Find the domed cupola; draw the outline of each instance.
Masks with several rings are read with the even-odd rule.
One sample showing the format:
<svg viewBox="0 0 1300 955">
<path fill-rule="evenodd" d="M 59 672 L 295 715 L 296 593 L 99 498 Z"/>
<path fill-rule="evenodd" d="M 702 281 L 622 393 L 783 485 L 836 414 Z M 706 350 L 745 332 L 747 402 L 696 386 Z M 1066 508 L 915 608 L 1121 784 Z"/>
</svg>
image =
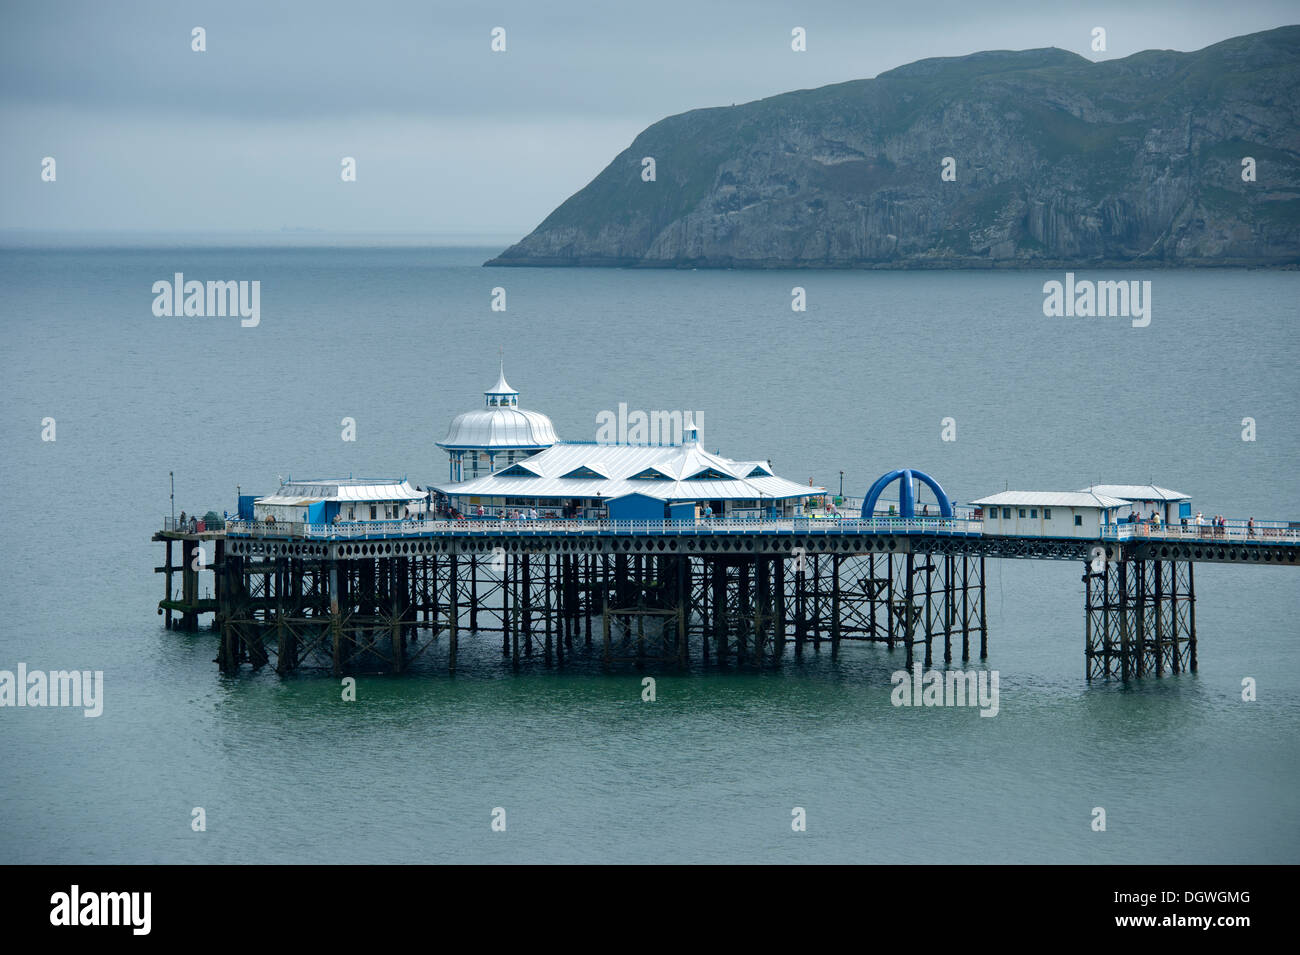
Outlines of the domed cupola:
<svg viewBox="0 0 1300 955">
<path fill-rule="evenodd" d="M 484 393 L 485 404 L 482 409 L 466 412 L 453 419 L 446 437 L 436 444 L 449 452 L 451 481 L 458 482 L 494 472 L 558 443 L 552 421 L 543 413 L 519 408 L 519 393 L 505 380 L 503 362 L 497 383 Z"/>
</svg>

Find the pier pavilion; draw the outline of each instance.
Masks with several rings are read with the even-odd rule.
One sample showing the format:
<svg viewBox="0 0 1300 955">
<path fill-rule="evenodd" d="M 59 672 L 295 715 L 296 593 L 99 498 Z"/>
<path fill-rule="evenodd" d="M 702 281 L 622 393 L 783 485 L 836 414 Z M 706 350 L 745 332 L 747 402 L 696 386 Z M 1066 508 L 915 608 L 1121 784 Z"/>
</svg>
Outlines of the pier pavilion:
<svg viewBox="0 0 1300 955">
<path fill-rule="evenodd" d="M 809 499 L 826 493 L 823 487 L 803 485 L 775 475 L 766 461 L 737 461 L 703 450 L 694 431 L 688 431 L 684 443 L 672 446 L 605 445 L 590 443 L 560 443 L 495 473 L 467 481 L 434 486 L 464 515 L 503 516 L 537 509 L 539 517 L 575 517 L 616 520 L 694 520 L 705 517 L 751 519 L 777 519 L 803 516 Z"/>
<path fill-rule="evenodd" d="M 450 509 L 468 517 L 498 518 L 536 514 L 540 518 L 579 518 L 621 521 L 723 519 L 786 519 L 806 516 L 810 500 L 824 497 L 825 487 L 801 484 L 775 475 L 768 460 L 733 460 L 705 450 L 700 444 L 698 427 L 688 418 L 678 444 L 644 444 L 559 441 L 549 418 L 539 412 L 518 410 L 518 393 L 505 382 L 503 371 L 496 386 L 485 393 L 486 408 L 456 416 L 440 446 L 449 451 L 451 480 L 433 487 L 446 498 Z"/>
</svg>

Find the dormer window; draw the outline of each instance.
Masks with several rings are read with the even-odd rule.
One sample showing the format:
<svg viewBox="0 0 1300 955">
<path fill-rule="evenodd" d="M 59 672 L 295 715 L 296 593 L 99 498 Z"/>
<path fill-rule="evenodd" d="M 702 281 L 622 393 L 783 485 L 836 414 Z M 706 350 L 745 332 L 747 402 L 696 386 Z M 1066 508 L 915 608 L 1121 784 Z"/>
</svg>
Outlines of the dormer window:
<svg viewBox="0 0 1300 955">
<path fill-rule="evenodd" d="M 597 471 L 590 467 L 584 465 L 574 469 L 562 475 L 563 478 L 603 479 L 608 476 Z"/>
<path fill-rule="evenodd" d="M 733 476 L 714 468 L 706 468 L 686 478 L 689 480 L 734 480 Z"/>
<path fill-rule="evenodd" d="M 540 477 L 539 474 L 520 463 L 516 463 L 497 473 L 499 477 Z"/>
</svg>

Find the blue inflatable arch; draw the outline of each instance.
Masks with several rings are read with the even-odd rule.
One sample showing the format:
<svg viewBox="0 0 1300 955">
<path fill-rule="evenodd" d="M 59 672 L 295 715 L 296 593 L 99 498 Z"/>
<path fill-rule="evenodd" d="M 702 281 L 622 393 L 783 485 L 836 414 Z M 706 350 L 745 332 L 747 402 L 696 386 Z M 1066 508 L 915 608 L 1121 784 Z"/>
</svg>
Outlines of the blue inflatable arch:
<svg viewBox="0 0 1300 955">
<path fill-rule="evenodd" d="M 899 510 L 901 518 L 915 518 L 915 480 L 920 480 L 932 490 L 936 497 L 942 518 L 953 518 L 953 511 L 951 502 L 939 484 L 933 478 L 921 471 L 910 469 L 898 469 L 881 476 L 872 486 L 864 501 L 861 515 L 863 519 L 871 519 L 874 515 L 877 502 L 884 489 L 895 480 L 900 480 Z"/>
</svg>

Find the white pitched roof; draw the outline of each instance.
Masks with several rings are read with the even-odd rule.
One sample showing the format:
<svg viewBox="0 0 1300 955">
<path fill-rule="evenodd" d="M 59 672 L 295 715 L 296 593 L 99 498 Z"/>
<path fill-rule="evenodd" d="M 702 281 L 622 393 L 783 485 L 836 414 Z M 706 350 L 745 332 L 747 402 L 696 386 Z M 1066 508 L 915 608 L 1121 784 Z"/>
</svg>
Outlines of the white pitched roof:
<svg viewBox="0 0 1300 955">
<path fill-rule="evenodd" d="M 1111 497 L 1123 499 L 1127 502 L 1138 501 L 1187 501 L 1191 499 L 1189 495 L 1153 485 L 1138 485 L 1096 484 L 1082 490 Z"/>
<path fill-rule="evenodd" d="M 263 505 L 300 505 L 325 501 L 373 501 L 418 500 L 427 496 L 427 492 L 419 492 L 405 480 L 379 479 L 373 480 L 348 479 L 291 481 L 284 484 L 273 494 L 257 498 L 253 503 Z"/>
<path fill-rule="evenodd" d="M 705 451 L 696 443 L 668 446 L 645 446 L 610 444 L 561 443 L 519 462 L 538 477 L 504 476 L 499 472 L 463 482 L 437 485 L 439 491 L 455 495 L 612 499 L 636 492 L 660 500 L 777 499 L 825 493 L 825 488 L 804 485 L 775 476 L 747 477 L 758 464 L 766 468 L 766 462 L 737 462 Z M 562 476 L 584 466 L 610 477 L 606 478 L 567 478 Z M 638 479 L 631 476 L 652 469 L 667 475 L 667 479 Z M 699 478 L 694 477 L 705 472 L 723 476 Z"/>
<path fill-rule="evenodd" d="M 1007 490 L 970 502 L 973 506 L 1015 506 L 1110 508 L 1126 506 L 1128 502 L 1116 497 L 1097 494 L 1089 491 L 1067 492 L 1039 491 L 1015 491 Z"/>
</svg>

